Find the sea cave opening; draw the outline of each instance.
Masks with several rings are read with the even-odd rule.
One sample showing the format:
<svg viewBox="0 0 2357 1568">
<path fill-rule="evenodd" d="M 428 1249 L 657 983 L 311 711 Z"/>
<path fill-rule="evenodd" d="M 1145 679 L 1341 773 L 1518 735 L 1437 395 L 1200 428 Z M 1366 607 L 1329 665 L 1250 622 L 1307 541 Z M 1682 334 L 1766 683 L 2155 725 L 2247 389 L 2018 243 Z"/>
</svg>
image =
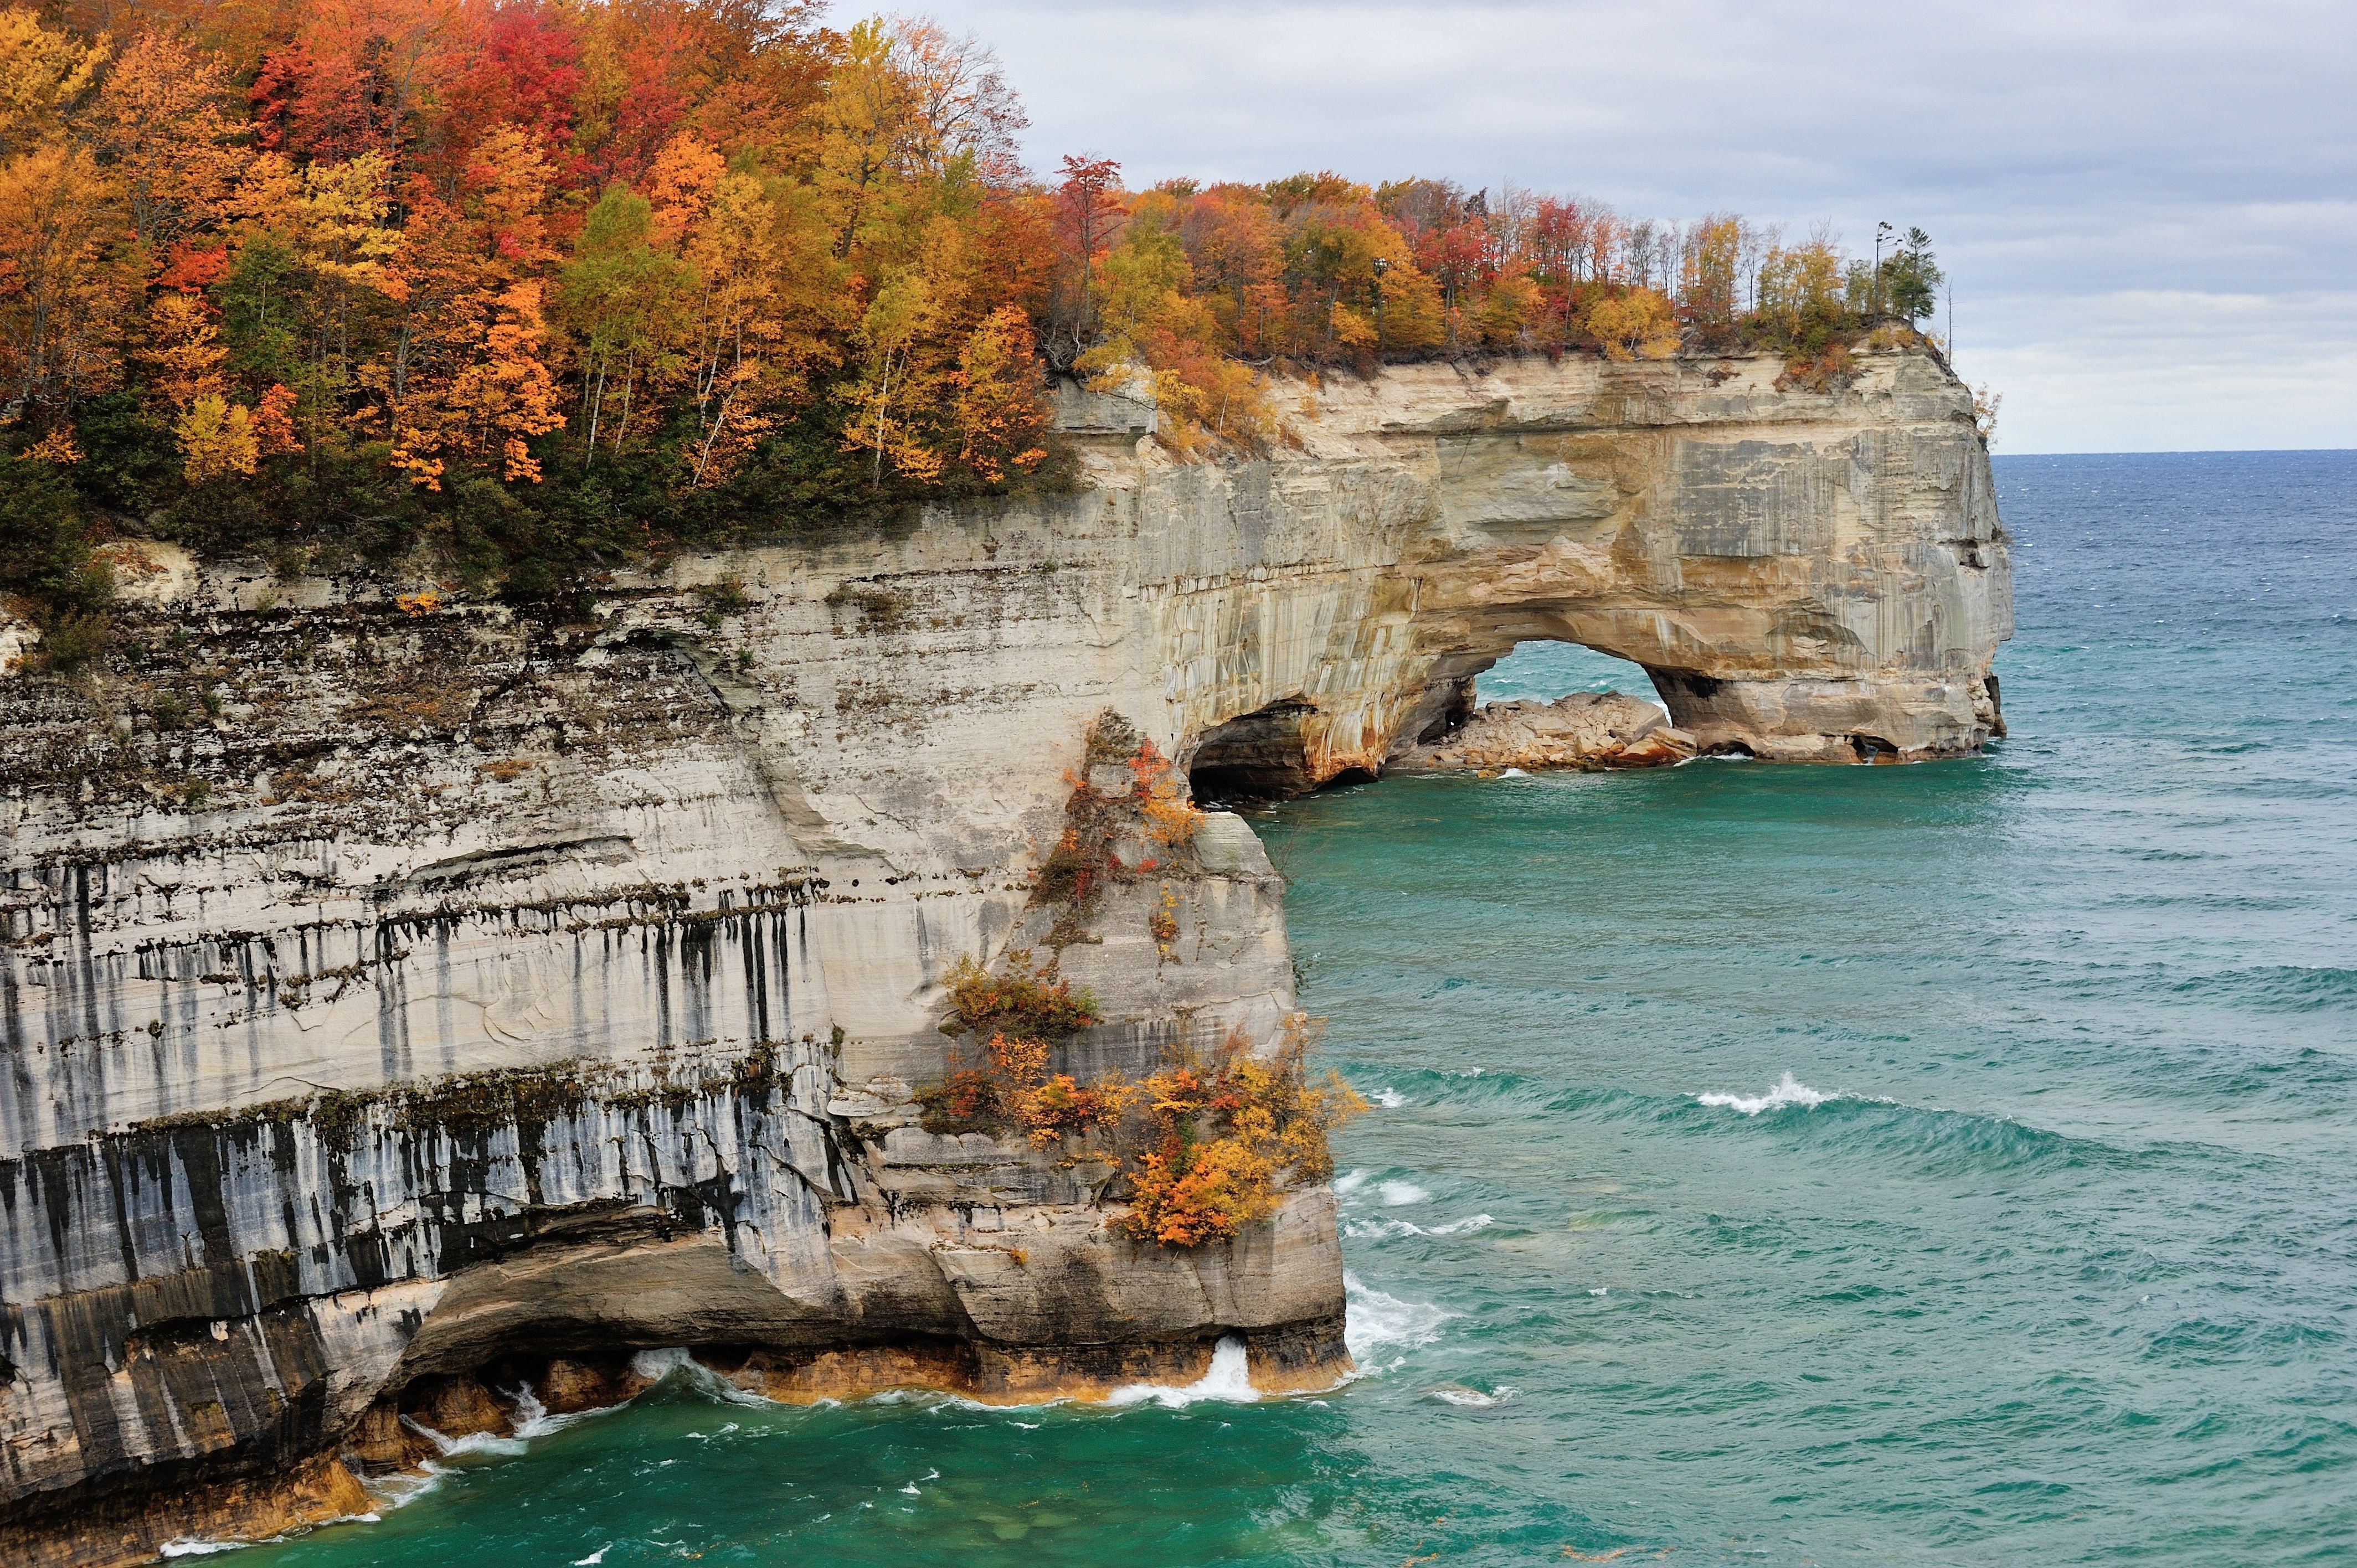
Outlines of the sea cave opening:
<svg viewBox="0 0 2357 1568">
<path fill-rule="evenodd" d="M 1565 639 L 1528 639 L 1492 662 L 1471 662 L 1468 672 L 1438 678 L 1401 734 L 1404 742 L 1429 743 L 1461 726 L 1480 704 L 1523 700 L 1551 703 L 1576 693 L 1622 693 L 1668 710 L 1650 673 L 1637 663 Z M 1206 730 L 1182 758 L 1195 801 L 1230 805 L 1285 800 L 1319 789 L 1369 781 L 1377 775 L 1370 767 L 1351 766 L 1330 773 L 1312 768 L 1305 726 L 1318 710 L 1304 698 L 1288 696 Z"/>
<path fill-rule="evenodd" d="M 1552 703 L 1574 693 L 1621 693 L 1666 708 L 1649 672 L 1640 665 L 1575 642 L 1544 639 L 1522 641 L 1508 654 L 1476 677 L 1476 700 L 1481 703 L 1524 700 Z"/>
</svg>

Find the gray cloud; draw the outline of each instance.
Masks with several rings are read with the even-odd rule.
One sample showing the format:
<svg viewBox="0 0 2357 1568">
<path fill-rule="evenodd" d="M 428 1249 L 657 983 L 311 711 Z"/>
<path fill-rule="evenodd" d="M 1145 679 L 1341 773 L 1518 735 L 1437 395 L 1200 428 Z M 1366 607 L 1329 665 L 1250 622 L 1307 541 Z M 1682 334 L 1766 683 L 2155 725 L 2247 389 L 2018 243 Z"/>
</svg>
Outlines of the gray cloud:
<svg viewBox="0 0 2357 1568">
<path fill-rule="evenodd" d="M 1673 0 L 1666 4 L 1330 5 L 1281 0 L 1145 4 L 1133 0 L 943 0 L 928 13 L 995 45 L 1033 113 L 1027 146 L 1037 167 L 1082 149 L 1120 158 L 1133 184 L 1177 175 L 1254 179 L 1327 166 L 1369 181 L 1414 174 L 1589 194 L 1633 214 L 1680 218 L 1728 209 L 1800 231 L 1822 218 L 1860 243 L 1879 218 L 1928 229 L 1954 280 L 1961 370 L 2007 393 L 2003 446 L 2016 451 L 2357 446 L 2357 31 L 2347 3 L 1996 5 L 1940 8 Z"/>
</svg>

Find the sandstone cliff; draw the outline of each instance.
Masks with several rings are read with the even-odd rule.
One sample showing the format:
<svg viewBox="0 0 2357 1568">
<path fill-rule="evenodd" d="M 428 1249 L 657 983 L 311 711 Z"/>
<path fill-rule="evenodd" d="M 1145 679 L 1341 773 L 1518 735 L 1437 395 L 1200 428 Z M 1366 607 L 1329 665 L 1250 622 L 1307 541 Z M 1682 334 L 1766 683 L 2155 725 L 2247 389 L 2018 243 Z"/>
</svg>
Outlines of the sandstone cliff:
<svg viewBox="0 0 2357 1568">
<path fill-rule="evenodd" d="M 111 666 L 73 684 L 22 673 L 0 682 L 0 1502 L 11 1560 L 101 1563 L 153 1551 L 158 1496 L 220 1529 L 263 1528 L 350 1503 L 335 1455 L 400 1459 L 399 1411 L 439 1411 L 474 1379 L 597 1381 L 598 1356 L 686 1344 L 751 1385 L 791 1395 L 928 1380 L 1008 1399 L 1200 1369 L 1217 1337 L 1242 1334 L 1267 1387 L 1329 1379 L 1340 1365 L 1341 1279 L 1330 1196 L 1309 1186 L 1237 1243 L 1181 1252 L 1121 1240 L 1102 1226 L 1104 1169 L 985 1136 L 926 1133 L 910 1098 L 947 1065 L 942 980 L 956 961 L 1066 940 L 1031 892 L 1092 718 L 1113 710 L 1192 768 L 1199 798 L 1286 792 L 1368 774 L 1464 719 L 1478 673 L 1523 639 L 1573 639 L 1641 662 L 1695 746 L 1810 762 L 1965 754 L 2001 730 L 1990 658 L 2010 628 L 2007 552 L 1966 392 L 1928 355 L 1870 354 L 1845 390 L 1778 392 L 1773 360 L 1426 366 L 1290 391 L 1299 444 L 1259 463 L 1181 464 L 1152 439 L 1150 410 L 1068 391 L 1061 409 L 1087 476 L 1074 496 L 946 510 L 856 538 L 819 532 L 618 580 L 582 625 L 556 625 L 382 581 L 274 578 L 156 549 Z M 1242 819 L 1213 812 L 1189 857 L 1111 891 L 1060 961 L 1104 1015 L 1060 1053 L 1079 1074 L 1147 1069 L 1175 1044 L 1274 1038 L 1294 1003 L 1277 879 Z"/>
</svg>

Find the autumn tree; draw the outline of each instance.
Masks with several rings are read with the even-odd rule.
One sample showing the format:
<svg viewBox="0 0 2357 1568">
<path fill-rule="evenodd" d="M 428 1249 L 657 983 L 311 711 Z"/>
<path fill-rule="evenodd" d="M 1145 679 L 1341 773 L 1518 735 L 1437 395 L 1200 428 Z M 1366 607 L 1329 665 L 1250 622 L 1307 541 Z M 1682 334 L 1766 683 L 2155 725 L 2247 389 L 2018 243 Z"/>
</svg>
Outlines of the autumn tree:
<svg viewBox="0 0 2357 1568">
<path fill-rule="evenodd" d="M 438 489 L 451 462 L 494 472 L 504 481 L 538 481 L 542 470 L 529 440 L 563 427 L 558 392 L 548 366 L 541 270 L 555 258 L 546 237 L 547 166 L 535 144 L 521 131 L 510 126 L 487 136 L 467 170 L 459 205 L 416 192 L 405 234 L 403 260 L 387 292 L 408 306 L 393 362 L 371 365 L 368 381 L 383 397 L 393 465 L 427 489 Z"/>
<path fill-rule="evenodd" d="M 1044 459 L 1048 411 L 1042 393 L 1046 377 L 1028 314 L 1010 305 L 993 311 L 969 336 L 962 350 L 956 377 L 955 423 L 961 438 L 959 462 L 985 483 L 998 484 L 1017 474 L 1035 470 Z"/>
<path fill-rule="evenodd" d="M 1118 184 L 1119 166 L 1114 160 L 1066 156 L 1062 159 L 1063 178 L 1053 192 L 1059 264 L 1049 306 L 1052 359 L 1066 366 L 1092 345 L 1097 329 L 1098 268 L 1122 222 L 1124 209 Z"/>
<path fill-rule="evenodd" d="M 125 307 L 137 285 L 120 242 L 122 219 L 100 168 L 88 152 L 53 140 L 0 163 L 0 424 L 27 421 L 40 430 L 68 427 L 76 402 L 113 385 L 121 374 L 120 337 Z"/>
<path fill-rule="evenodd" d="M 231 94 L 224 63 L 179 35 L 145 31 L 132 40 L 108 70 L 91 120 L 93 143 L 120 194 L 133 236 L 159 254 L 175 241 L 216 220 L 224 211 L 239 160 L 231 146 L 240 129 L 228 112 Z"/>
<path fill-rule="evenodd" d="M 557 317 L 574 339 L 579 373 L 575 424 L 586 457 L 593 457 L 601 437 L 619 453 L 652 393 L 675 381 L 681 371 L 684 306 L 697 280 L 672 251 L 655 246 L 652 206 L 646 198 L 619 186 L 607 191 L 588 215 L 572 256 L 560 275 L 555 300 Z"/>
<path fill-rule="evenodd" d="M 1654 289 L 1641 285 L 1596 301 L 1587 313 L 1587 327 L 1599 342 L 1608 360 L 1626 361 L 1641 357 L 1663 359 L 1677 352 L 1679 338 L 1674 312 L 1669 299 Z"/>
<path fill-rule="evenodd" d="M 63 139 L 77 113 L 89 98 L 111 50 L 111 39 L 83 40 L 44 24 L 33 9 L 0 9 L 0 156 L 15 156 Z"/>
</svg>

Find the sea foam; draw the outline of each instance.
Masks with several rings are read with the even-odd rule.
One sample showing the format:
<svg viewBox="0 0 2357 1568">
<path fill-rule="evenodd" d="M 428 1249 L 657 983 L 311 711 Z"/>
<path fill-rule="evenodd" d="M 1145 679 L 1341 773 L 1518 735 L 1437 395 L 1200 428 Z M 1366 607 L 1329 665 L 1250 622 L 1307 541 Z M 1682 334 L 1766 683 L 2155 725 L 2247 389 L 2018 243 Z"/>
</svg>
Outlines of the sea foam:
<svg viewBox="0 0 2357 1568">
<path fill-rule="evenodd" d="M 1250 1382 L 1246 1348 L 1241 1337 L 1228 1336 L 1217 1342 L 1210 1369 L 1194 1383 L 1178 1387 L 1151 1384 L 1134 1384 L 1115 1389 L 1109 1393 L 1105 1402 L 1118 1407 L 1154 1402 L 1176 1409 L 1204 1401 L 1252 1402 L 1262 1397 Z"/>
<path fill-rule="evenodd" d="M 1421 1226 L 1410 1220 L 1393 1219 L 1378 1219 L 1347 1221 L 1344 1226 L 1345 1234 L 1353 1239 L 1381 1239 L 1406 1236 L 1448 1236 L 1486 1229 L 1495 1221 L 1490 1214 L 1480 1213 L 1430 1227 Z"/>
<path fill-rule="evenodd" d="M 1756 1116 L 1764 1112 L 1795 1106 L 1808 1108 L 1843 1098 L 1838 1092 L 1820 1091 L 1798 1081 L 1788 1070 L 1775 1085 L 1764 1094 L 1755 1097 L 1722 1092 L 1705 1092 L 1695 1097 L 1704 1106 L 1733 1109 L 1746 1116 Z"/>
<path fill-rule="evenodd" d="M 1407 1302 L 1366 1285 L 1352 1273 L 1344 1273 L 1346 1297 L 1345 1343 L 1354 1359 L 1363 1361 L 1376 1350 L 1385 1348 L 1415 1348 L 1438 1338 L 1443 1323 L 1459 1315 L 1433 1304 Z"/>
</svg>

